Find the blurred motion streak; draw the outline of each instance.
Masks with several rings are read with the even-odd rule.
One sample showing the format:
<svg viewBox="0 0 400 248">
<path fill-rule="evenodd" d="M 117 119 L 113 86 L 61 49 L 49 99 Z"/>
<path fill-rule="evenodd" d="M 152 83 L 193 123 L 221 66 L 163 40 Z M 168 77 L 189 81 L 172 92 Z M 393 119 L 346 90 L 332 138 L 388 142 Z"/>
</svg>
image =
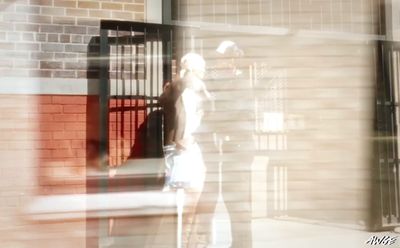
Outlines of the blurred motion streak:
<svg viewBox="0 0 400 248">
<path fill-rule="evenodd" d="M 176 191 L 163 192 L 165 164 L 163 150 L 166 140 L 164 108 L 159 104 L 159 96 L 179 75 L 181 57 L 188 53 L 198 53 L 205 61 L 204 82 L 208 100 L 194 110 L 203 117 L 201 124 L 193 135 L 201 151 L 207 171 L 205 182 L 198 203 L 191 191 L 185 192 L 184 229 L 183 247 L 322 247 L 368 247 L 366 241 L 373 237 L 395 237 L 394 231 L 400 227 L 399 108 L 400 76 L 400 0 L 233 0 L 133 0 L 64 1 L 58 0 L 0 0 L 0 202 L 0 247 L 25 248 L 69 247 L 100 248 L 149 247 L 160 248 L 177 247 Z"/>
</svg>

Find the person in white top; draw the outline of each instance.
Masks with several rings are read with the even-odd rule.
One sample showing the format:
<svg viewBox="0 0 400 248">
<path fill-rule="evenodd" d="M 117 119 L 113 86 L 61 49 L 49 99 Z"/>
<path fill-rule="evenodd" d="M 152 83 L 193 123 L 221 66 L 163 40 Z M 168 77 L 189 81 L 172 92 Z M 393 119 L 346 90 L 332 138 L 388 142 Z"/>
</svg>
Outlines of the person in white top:
<svg viewBox="0 0 400 248">
<path fill-rule="evenodd" d="M 171 83 L 167 83 L 164 87 L 164 91 L 159 100 L 164 112 L 165 142 L 165 146 L 174 146 L 177 154 L 173 159 L 175 168 L 169 176 L 170 183 L 167 187 L 184 187 L 186 192 L 188 192 L 186 201 L 192 205 L 186 204 L 186 229 L 190 229 L 198 199 L 201 193 L 204 183 L 206 170 L 200 148 L 194 135 L 200 126 L 203 114 L 202 102 L 211 98 L 210 94 L 207 90 L 203 80 L 205 69 L 205 61 L 199 54 L 193 53 L 188 53 L 181 58 L 179 79 Z"/>
</svg>

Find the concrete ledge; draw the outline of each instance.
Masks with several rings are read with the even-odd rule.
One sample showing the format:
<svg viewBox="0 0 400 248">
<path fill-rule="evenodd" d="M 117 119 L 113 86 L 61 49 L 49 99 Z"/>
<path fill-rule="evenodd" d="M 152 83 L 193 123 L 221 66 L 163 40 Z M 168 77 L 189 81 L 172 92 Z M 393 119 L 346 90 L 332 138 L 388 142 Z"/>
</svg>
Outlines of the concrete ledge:
<svg viewBox="0 0 400 248">
<path fill-rule="evenodd" d="M 41 94 L 60 95 L 98 95 L 98 79 L 78 79 L 56 78 L 34 78 L 4 77 L 0 79 L 0 94 L 28 94 L 37 95 Z"/>
<path fill-rule="evenodd" d="M 39 196 L 33 199 L 24 212 L 30 220 L 39 221 L 62 220 L 102 217 L 141 216 L 159 215 L 170 214 L 176 214 L 176 197 L 175 192 L 147 191 L 149 192 L 135 192 L 113 193 L 85 194 L 46 196 Z"/>
</svg>

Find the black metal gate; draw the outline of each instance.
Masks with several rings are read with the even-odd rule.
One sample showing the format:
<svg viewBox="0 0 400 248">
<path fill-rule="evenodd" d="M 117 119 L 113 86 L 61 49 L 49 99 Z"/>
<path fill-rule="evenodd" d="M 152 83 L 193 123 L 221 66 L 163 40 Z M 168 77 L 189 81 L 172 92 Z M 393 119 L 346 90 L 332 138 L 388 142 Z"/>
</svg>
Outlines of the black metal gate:
<svg viewBox="0 0 400 248">
<path fill-rule="evenodd" d="M 372 227 L 375 229 L 389 228 L 400 224 L 400 203 L 399 180 L 400 176 L 399 165 L 399 137 L 398 128 L 400 123 L 399 118 L 400 72 L 399 68 L 400 62 L 400 43 L 384 41 L 379 44 L 378 55 L 380 64 L 378 66 L 379 70 L 376 94 L 376 117 L 375 128 L 377 135 L 377 139 L 375 145 L 376 157 L 374 169 L 374 192 L 376 192 L 372 198 L 373 209 L 374 213 Z"/>
<path fill-rule="evenodd" d="M 100 151 L 103 167 L 122 164 L 125 160 L 135 157 L 158 157 L 162 155 L 162 142 L 163 138 L 162 121 L 162 113 L 158 101 L 158 97 L 162 92 L 163 84 L 172 79 L 172 51 L 173 29 L 171 25 L 153 24 L 136 22 L 114 21 L 101 21 L 100 34 L 100 53 L 101 61 L 99 95 L 100 99 Z"/>
</svg>

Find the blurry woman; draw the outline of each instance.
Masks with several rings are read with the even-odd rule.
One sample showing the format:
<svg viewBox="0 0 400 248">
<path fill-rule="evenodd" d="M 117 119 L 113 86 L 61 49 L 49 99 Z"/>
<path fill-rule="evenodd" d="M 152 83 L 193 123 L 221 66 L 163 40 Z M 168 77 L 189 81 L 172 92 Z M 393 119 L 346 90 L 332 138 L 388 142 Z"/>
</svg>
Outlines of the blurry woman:
<svg viewBox="0 0 400 248">
<path fill-rule="evenodd" d="M 164 111 L 165 145 L 170 148 L 173 147 L 175 154 L 173 158 L 174 169 L 172 169 L 168 182 L 167 189 L 174 188 L 184 188 L 188 194 L 185 200 L 192 204 L 187 206 L 186 211 L 187 214 L 185 219 L 186 225 L 186 230 L 190 229 L 195 207 L 203 187 L 206 169 L 205 168 L 201 151 L 194 134 L 200 125 L 203 114 L 202 102 L 211 97 L 205 86 L 203 79 L 205 71 L 205 61 L 201 56 L 195 53 L 188 53 L 181 58 L 179 79 L 171 83 L 167 83 L 164 87 L 164 91 L 159 100 Z M 189 235 L 186 231 L 185 236 Z"/>
</svg>

